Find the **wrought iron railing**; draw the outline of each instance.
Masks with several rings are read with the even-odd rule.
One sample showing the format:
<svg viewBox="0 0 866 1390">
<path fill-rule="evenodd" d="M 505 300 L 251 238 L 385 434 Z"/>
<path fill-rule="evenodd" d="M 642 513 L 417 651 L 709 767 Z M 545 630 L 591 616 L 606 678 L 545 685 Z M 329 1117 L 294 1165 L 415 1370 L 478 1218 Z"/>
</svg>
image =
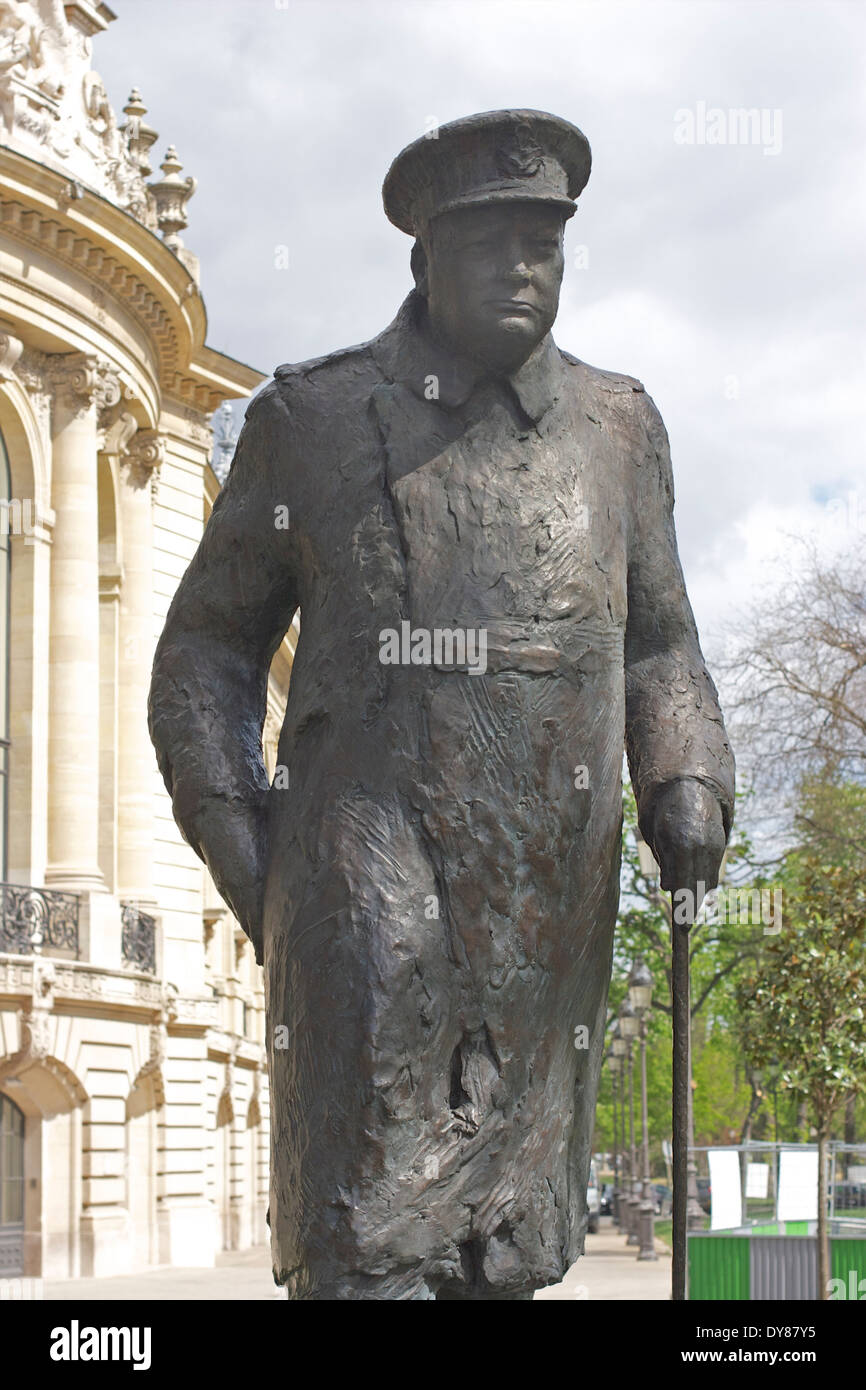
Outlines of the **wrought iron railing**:
<svg viewBox="0 0 866 1390">
<path fill-rule="evenodd" d="M 122 904 L 122 935 L 121 952 L 123 965 L 130 968 L 156 974 L 156 919 L 132 904 Z"/>
<path fill-rule="evenodd" d="M 0 884 L 0 952 L 11 954 L 58 953 L 78 959 L 79 951 L 79 896 L 74 893 L 9 884 Z"/>
</svg>

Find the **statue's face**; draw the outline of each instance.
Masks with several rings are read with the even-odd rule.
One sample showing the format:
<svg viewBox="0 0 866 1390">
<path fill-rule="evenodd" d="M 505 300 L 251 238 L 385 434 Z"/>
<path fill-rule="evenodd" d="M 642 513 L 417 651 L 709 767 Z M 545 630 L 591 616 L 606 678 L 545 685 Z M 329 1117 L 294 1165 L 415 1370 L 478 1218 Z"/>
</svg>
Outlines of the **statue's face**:
<svg viewBox="0 0 866 1390">
<path fill-rule="evenodd" d="M 495 370 L 516 370 L 549 331 L 556 317 L 564 265 L 562 243 L 564 220 L 561 211 L 545 203 L 513 202 L 455 209 L 434 219 L 425 242 L 427 300 L 431 324 L 438 337 L 458 352 Z"/>
</svg>

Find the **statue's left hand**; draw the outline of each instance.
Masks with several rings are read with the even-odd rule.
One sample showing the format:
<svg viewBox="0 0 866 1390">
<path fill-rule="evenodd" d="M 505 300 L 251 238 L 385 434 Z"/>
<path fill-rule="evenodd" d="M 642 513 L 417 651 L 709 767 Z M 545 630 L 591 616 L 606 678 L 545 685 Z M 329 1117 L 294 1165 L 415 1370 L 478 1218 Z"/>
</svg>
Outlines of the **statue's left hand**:
<svg viewBox="0 0 866 1390">
<path fill-rule="evenodd" d="M 661 888 L 670 892 L 702 883 L 706 893 L 717 886 L 719 871 L 726 844 L 726 837 L 719 800 L 710 789 L 694 778 L 685 778 L 665 785 L 658 795 L 653 813 L 652 837 L 651 844 L 661 869 Z M 696 902 L 694 906 L 695 913 L 700 905 Z"/>
</svg>

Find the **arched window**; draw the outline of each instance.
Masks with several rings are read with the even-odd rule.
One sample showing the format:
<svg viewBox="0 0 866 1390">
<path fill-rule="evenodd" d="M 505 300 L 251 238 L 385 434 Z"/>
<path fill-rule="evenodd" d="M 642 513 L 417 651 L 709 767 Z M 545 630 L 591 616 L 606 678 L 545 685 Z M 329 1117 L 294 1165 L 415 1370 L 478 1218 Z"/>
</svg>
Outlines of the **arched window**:
<svg viewBox="0 0 866 1390">
<path fill-rule="evenodd" d="M 2 435 L 0 433 L 0 882 L 6 882 L 7 872 L 8 780 L 9 747 L 9 680 L 10 576 L 11 554 L 10 536 L 12 516 L 11 499 L 11 481 L 8 457 Z"/>
<path fill-rule="evenodd" d="M 20 1277 L 23 1273 L 24 1206 L 24 1115 L 8 1097 L 0 1094 L 0 1277 Z"/>
</svg>

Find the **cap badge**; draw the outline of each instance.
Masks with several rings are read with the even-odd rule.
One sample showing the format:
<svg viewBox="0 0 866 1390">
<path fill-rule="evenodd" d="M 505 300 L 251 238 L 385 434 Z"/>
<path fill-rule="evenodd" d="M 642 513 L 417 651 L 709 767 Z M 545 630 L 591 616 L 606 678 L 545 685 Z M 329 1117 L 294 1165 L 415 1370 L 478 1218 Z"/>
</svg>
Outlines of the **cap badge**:
<svg viewBox="0 0 866 1390">
<path fill-rule="evenodd" d="M 497 166 L 499 174 L 506 177 L 533 177 L 542 170 L 544 162 L 544 153 L 534 137 L 528 124 L 521 122 L 507 138 L 501 141 L 497 149 Z"/>
</svg>

